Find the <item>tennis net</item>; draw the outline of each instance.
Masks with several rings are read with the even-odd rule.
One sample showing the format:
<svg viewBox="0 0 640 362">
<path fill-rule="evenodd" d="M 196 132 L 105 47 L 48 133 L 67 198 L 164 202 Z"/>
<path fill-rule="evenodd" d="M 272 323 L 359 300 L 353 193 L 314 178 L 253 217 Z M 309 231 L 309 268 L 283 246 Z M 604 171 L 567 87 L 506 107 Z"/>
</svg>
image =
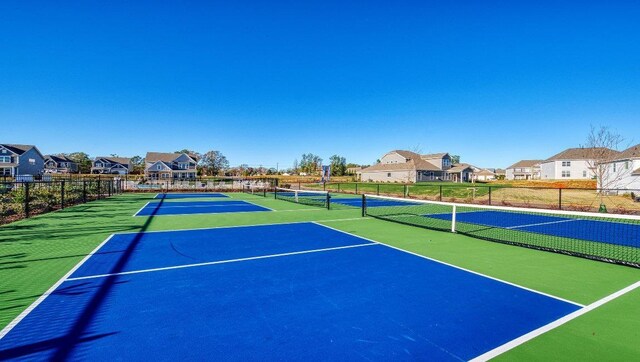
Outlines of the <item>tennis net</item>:
<svg viewBox="0 0 640 362">
<path fill-rule="evenodd" d="M 479 205 L 474 205 L 363 195 L 363 215 L 400 223 L 436 230 L 454 232 L 477 238 L 611 262 L 640 267 L 640 216 L 592 213 Z"/>
<path fill-rule="evenodd" d="M 243 185 L 243 192 L 248 194 L 266 197 L 267 191 L 268 190 L 264 187 L 260 187 L 253 185 Z"/>
<path fill-rule="evenodd" d="M 330 196 L 328 192 L 322 191 L 296 190 L 276 187 L 274 190 L 275 195 L 275 199 L 277 199 L 306 205 L 322 207 L 329 209 L 330 207 Z"/>
</svg>

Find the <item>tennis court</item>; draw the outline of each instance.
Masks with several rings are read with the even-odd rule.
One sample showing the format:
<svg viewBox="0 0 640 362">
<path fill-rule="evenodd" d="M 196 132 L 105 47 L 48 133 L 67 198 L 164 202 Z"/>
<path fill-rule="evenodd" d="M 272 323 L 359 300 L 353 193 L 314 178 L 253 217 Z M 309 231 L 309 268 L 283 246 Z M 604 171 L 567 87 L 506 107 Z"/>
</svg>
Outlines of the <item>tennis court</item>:
<svg viewBox="0 0 640 362">
<path fill-rule="evenodd" d="M 64 340 L 66 332 L 83 319 L 83 313 L 96 298 L 107 298 L 96 323 L 92 324 L 91 336 L 64 341 L 73 345 L 65 349 L 31 354 L 36 359 L 76 358 L 95 359 L 127 350 L 127 359 L 147 359 L 156 355 L 171 359 L 194 358 L 205 353 L 243 360 L 258 356 L 267 359 L 285 359 L 292 356 L 311 358 L 417 358 L 445 360 L 468 360 L 577 310 L 582 306 L 442 264 L 313 223 L 277 225 L 115 235 L 104 244 L 0 342 L 6 357 L 13 358 L 12 349 L 38 345 L 44 340 Z M 171 343 L 176 334 L 180 334 L 188 344 Z M 398 280 L 398 274 L 408 279 Z"/>
<path fill-rule="evenodd" d="M 204 192 L 200 193 L 160 193 L 155 196 L 156 199 L 180 199 L 201 198 L 227 198 L 228 196 L 221 193 L 207 193 Z"/>
<path fill-rule="evenodd" d="M 482 222 L 493 223 L 492 218 L 502 220 L 498 226 L 471 223 L 469 210 L 424 209 L 423 203 L 365 199 L 367 217 L 362 217 L 362 198 L 331 197 L 331 201 L 354 200 L 345 208 L 326 209 L 322 201 L 330 197 L 305 197 L 299 192 L 281 192 L 282 196 L 261 194 L 226 194 L 222 200 L 156 200 L 155 195 L 127 194 L 51 213 L 0 228 L 0 281 L 0 360 L 203 359 L 242 360 L 464 360 L 557 358 L 576 359 L 632 359 L 640 353 L 637 334 L 640 322 L 633 316 L 640 312 L 640 269 L 485 241 L 458 233 L 427 230 L 382 219 L 397 217 L 423 220 L 450 225 L 454 214 L 460 228 L 519 230 L 531 222 L 560 226 L 560 219 L 519 219 L 511 215 L 475 215 Z M 176 210 L 251 208 L 249 204 L 271 212 L 181 212 Z M 144 209 L 147 217 L 132 217 Z"/>
<path fill-rule="evenodd" d="M 248 212 L 254 212 L 271 211 L 270 209 L 245 201 L 233 201 L 221 200 L 219 201 L 191 201 L 169 202 L 165 201 L 161 202 L 150 202 L 144 205 L 134 216 L 149 216 L 153 215 L 157 216 L 168 215 L 182 215 L 205 214 L 225 213 Z"/>
</svg>

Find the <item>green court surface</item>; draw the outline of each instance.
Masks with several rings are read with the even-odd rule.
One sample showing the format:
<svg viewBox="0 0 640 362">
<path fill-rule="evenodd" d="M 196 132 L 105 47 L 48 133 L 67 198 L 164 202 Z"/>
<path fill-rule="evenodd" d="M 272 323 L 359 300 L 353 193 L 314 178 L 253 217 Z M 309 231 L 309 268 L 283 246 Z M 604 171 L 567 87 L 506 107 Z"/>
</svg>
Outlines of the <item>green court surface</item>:
<svg viewBox="0 0 640 362">
<path fill-rule="evenodd" d="M 456 234 L 427 230 L 361 216 L 359 208 L 341 207 L 330 210 L 241 193 L 233 193 L 225 200 L 244 200 L 274 210 L 267 212 L 249 212 L 141 217 L 132 216 L 153 198 L 155 194 L 125 194 L 47 214 L 0 227 L 0 330 L 6 326 L 112 233 L 160 230 L 169 230 L 315 221 L 325 225 L 463 268 L 587 306 L 640 281 L 640 269 L 480 240 Z M 497 360 L 638 360 L 640 354 L 640 288 L 637 288 L 544 333 L 499 355 Z M 430 308 L 426 300 L 424 308 Z"/>
</svg>

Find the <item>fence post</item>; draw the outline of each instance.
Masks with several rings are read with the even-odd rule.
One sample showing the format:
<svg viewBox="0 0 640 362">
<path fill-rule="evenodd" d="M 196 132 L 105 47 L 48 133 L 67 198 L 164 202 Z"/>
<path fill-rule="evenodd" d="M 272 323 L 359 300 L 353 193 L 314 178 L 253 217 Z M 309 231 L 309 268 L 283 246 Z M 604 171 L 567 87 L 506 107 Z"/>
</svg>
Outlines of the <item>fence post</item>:
<svg viewBox="0 0 640 362">
<path fill-rule="evenodd" d="M 81 181 L 83 182 L 83 189 L 82 193 L 83 199 L 83 203 L 86 203 L 87 201 L 86 183 L 86 180 Z"/>
<path fill-rule="evenodd" d="M 358 192 L 358 184 L 356 181 L 355 186 L 355 193 L 357 196 Z"/>
<path fill-rule="evenodd" d="M 98 177 L 97 186 L 97 198 L 99 201 L 101 194 L 101 182 L 100 177 Z"/>
<path fill-rule="evenodd" d="M 65 205 L 65 180 L 62 180 L 61 183 L 61 209 L 64 209 Z"/>
<path fill-rule="evenodd" d="M 362 196 L 362 217 L 365 217 L 366 215 L 366 198 L 364 193 Z"/>
<path fill-rule="evenodd" d="M 376 184 L 377 188 L 377 196 L 381 195 L 380 194 L 380 184 Z"/>
<path fill-rule="evenodd" d="M 323 191 L 326 191 L 326 181 L 323 181 Z"/>
<path fill-rule="evenodd" d="M 24 189 L 25 195 L 25 202 L 24 206 L 25 218 L 29 218 L 30 211 L 29 208 L 29 183 L 27 182 L 23 182 L 23 186 L 25 190 Z"/>
<path fill-rule="evenodd" d="M 408 189 L 407 185 L 405 183 L 403 186 L 403 197 L 405 198 L 407 197 Z"/>
<path fill-rule="evenodd" d="M 489 185 L 488 189 L 489 205 L 492 205 L 492 187 L 490 186 Z"/>
<path fill-rule="evenodd" d="M 442 185 L 439 185 L 439 201 L 442 201 Z"/>
<path fill-rule="evenodd" d="M 559 210 L 562 210 L 562 189 L 560 188 L 557 190 L 559 191 L 558 198 L 558 206 Z"/>
</svg>

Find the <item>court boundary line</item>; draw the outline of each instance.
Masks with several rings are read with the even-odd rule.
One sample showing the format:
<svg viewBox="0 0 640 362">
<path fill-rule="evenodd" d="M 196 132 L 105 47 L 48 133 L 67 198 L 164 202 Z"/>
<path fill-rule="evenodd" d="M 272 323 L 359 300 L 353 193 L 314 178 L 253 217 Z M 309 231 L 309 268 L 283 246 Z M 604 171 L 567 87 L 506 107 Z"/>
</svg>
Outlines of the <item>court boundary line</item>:
<svg viewBox="0 0 640 362">
<path fill-rule="evenodd" d="M 471 359 L 470 362 L 475 362 L 486 361 L 502 354 L 537 337 L 561 326 L 583 315 L 596 309 L 601 306 L 622 296 L 640 287 L 640 280 L 624 288 L 602 298 L 578 310 L 527 333 L 502 345 Z"/>
<path fill-rule="evenodd" d="M 217 226 L 215 227 L 190 228 L 184 229 L 156 230 L 150 230 L 142 232 L 116 232 L 112 235 L 121 235 L 134 234 L 145 233 L 176 232 L 187 231 L 210 230 L 224 228 L 238 228 L 242 227 L 265 226 L 285 225 L 290 224 L 312 223 L 319 222 L 336 222 L 345 221 L 368 220 L 377 220 L 370 217 L 357 217 L 353 218 L 335 219 L 331 219 L 316 221 L 293 221 L 277 223 L 252 224 L 242 225 Z M 284 211 L 300 211 L 298 210 L 281 210 Z"/>
<path fill-rule="evenodd" d="M 115 276 L 119 276 L 155 272 L 169 270 L 181 269 L 206 266 L 255 260 L 266 259 L 288 256 L 314 253 L 346 249 L 368 246 L 376 246 L 376 243 L 369 242 L 365 243 L 335 247 L 327 248 L 314 249 L 299 251 L 275 254 L 232 259 L 223 260 L 188 264 L 177 265 L 128 271 L 117 273 L 99 274 L 87 276 L 71 278 L 68 278 L 64 281 L 75 281 L 93 279 Z"/>
<path fill-rule="evenodd" d="M 493 280 L 502 283 L 521 289 L 551 298 L 583 308 L 585 307 L 585 305 L 557 296 L 530 288 L 511 282 L 494 277 L 478 272 L 458 266 L 407 250 L 378 241 L 354 234 L 325 225 L 319 224 L 322 221 L 314 222 L 315 224 L 355 237 L 372 242 L 416 256 L 425 259 L 460 270 L 467 272 Z"/>
<path fill-rule="evenodd" d="M 232 201 L 239 204 L 222 204 L 218 202 L 213 201 L 211 202 L 219 205 L 192 205 L 190 206 L 186 205 L 182 206 L 178 205 L 169 205 L 173 202 L 163 202 L 163 208 L 194 208 L 213 207 L 236 206 L 262 206 L 259 205 L 240 200 L 236 201 Z M 178 202 L 174 204 L 187 204 L 187 202 Z M 158 202 L 153 204 L 159 204 Z"/>
<path fill-rule="evenodd" d="M 242 211 L 237 211 L 219 212 L 213 213 L 215 212 L 205 213 L 189 213 L 167 214 L 156 214 L 152 217 L 168 217 L 175 216 L 198 215 L 208 215 L 231 214 L 249 213 L 258 212 L 274 212 L 274 210 L 261 206 L 262 205 L 253 204 L 253 206 L 261 207 L 267 210 Z M 133 215 L 139 217 L 148 217 L 152 215 Z M 229 205 L 232 206 L 238 206 L 236 205 Z"/>
<path fill-rule="evenodd" d="M 141 207 L 138 211 L 131 216 L 134 217 L 138 216 L 139 213 L 148 206 L 151 202 L 150 200 L 149 202 L 148 202 Z"/>
<path fill-rule="evenodd" d="M 547 225 L 563 223 L 578 221 L 584 221 L 580 219 L 568 219 L 566 220 L 551 221 L 549 222 L 538 223 L 523 225 L 513 226 L 509 227 L 505 227 L 505 229 L 515 229 L 529 227 Z"/>
<path fill-rule="evenodd" d="M 92 256 L 110 240 L 112 239 L 115 234 L 111 234 L 82 259 L 56 282 L 25 309 L 0 331 L 0 341 L 37 307 L 63 283 Z"/>
<path fill-rule="evenodd" d="M 222 192 L 212 192 L 210 193 L 204 192 L 202 193 L 183 193 L 186 194 L 190 195 L 205 194 L 212 194 L 223 195 L 222 198 L 229 198 L 231 197 Z M 156 193 L 158 194 L 154 195 L 153 199 L 158 199 L 158 197 L 161 193 L 160 193 Z M 178 192 L 176 193 L 162 193 L 163 194 L 167 195 L 170 194 L 182 194 Z M 219 197 L 221 196 L 212 196 L 209 198 L 214 198 Z M 204 197 L 195 197 L 198 198 L 207 198 L 203 196 Z"/>
</svg>

